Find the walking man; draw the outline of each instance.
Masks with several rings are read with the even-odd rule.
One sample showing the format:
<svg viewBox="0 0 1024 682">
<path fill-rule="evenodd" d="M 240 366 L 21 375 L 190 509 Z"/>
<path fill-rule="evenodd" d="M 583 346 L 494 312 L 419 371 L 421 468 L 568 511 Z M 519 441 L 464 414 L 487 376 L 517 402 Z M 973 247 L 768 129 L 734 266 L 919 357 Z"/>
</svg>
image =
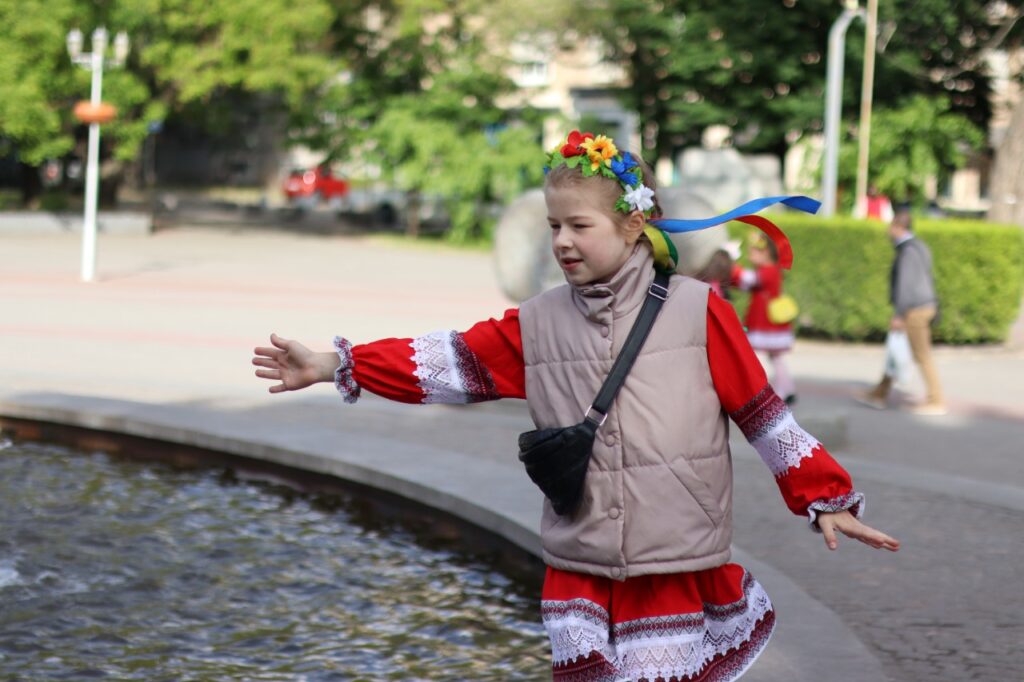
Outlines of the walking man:
<svg viewBox="0 0 1024 682">
<path fill-rule="evenodd" d="M 921 371 L 927 389 L 926 400 L 912 409 L 918 415 L 943 415 L 947 412 L 936 368 L 932 356 L 931 325 L 937 314 L 938 303 L 932 270 L 932 258 L 929 248 L 913 234 L 909 207 L 899 207 L 889 225 L 888 232 L 896 252 L 891 271 L 890 300 L 893 307 L 893 314 L 890 324 L 890 330 L 903 330 L 907 335 L 914 359 Z M 885 409 L 894 378 L 885 375 L 876 387 L 860 398 L 860 402 L 878 409 Z"/>
</svg>

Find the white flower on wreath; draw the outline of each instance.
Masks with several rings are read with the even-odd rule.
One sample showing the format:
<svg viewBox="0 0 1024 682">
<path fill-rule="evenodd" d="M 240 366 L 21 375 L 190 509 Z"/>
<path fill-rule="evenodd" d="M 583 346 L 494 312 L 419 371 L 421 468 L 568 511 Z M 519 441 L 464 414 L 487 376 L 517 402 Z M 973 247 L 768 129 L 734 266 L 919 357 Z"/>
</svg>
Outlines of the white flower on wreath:
<svg viewBox="0 0 1024 682">
<path fill-rule="evenodd" d="M 639 184 L 637 187 L 627 190 L 623 196 L 626 203 L 634 210 L 644 212 L 654 207 L 654 191 L 643 184 Z"/>
</svg>

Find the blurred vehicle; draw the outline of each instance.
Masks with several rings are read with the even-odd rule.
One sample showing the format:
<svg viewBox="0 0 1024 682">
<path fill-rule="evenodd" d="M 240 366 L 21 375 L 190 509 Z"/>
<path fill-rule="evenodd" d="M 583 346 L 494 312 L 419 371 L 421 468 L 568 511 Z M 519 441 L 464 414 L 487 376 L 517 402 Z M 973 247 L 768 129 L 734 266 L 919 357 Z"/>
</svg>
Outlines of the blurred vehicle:
<svg viewBox="0 0 1024 682">
<path fill-rule="evenodd" d="M 359 217 L 376 227 L 399 229 L 407 229 L 411 220 L 415 219 L 419 229 L 426 233 L 441 233 L 450 225 L 450 217 L 442 197 L 406 191 L 385 186 L 364 186 L 353 188 L 346 197 L 344 209 L 340 213 L 349 217 Z"/>
<path fill-rule="evenodd" d="M 292 170 L 284 182 L 283 190 L 289 202 L 304 206 L 312 207 L 323 200 L 334 205 L 340 205 L 341 199 L 348 194 L 349 188 L 348 182 L 342 178 L 336 177 L 328 166 L 323 164 L 312 169 L 298 168 Z"/>
</svg>

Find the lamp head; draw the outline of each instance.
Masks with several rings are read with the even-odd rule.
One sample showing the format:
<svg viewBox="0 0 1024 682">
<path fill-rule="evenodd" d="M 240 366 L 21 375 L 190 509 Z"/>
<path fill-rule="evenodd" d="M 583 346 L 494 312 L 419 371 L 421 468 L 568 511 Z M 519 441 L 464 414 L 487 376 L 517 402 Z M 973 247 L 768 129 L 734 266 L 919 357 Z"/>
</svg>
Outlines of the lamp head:
<svg viewBox="0 0 1024 682">
<path fill-rule="evenodd" d="M 105 51 L 108 41 L 108 35 L 106 29 L 103 27 L 99 27 L 93 31 L 92 37 L 93 49 L 94 53 L 101 54 Z"/>
<path fill-rule="evenodd" d="M 121 31 L 116 34 L 114 42 L 114 50 L 115 58 L 118 64 L 123 63 L 127 57 L 130 50 L 130 44 L 128 36 L 124 31 Z"/>
<path fill-rule="evenodd" d="M 68 32 L 66 39 L 66 44 L 68 53 L 72 60 L 76 59 L 81 53 L 83 42 L 83 34 L 79 29 L 75 28 Z"/>
</svg>

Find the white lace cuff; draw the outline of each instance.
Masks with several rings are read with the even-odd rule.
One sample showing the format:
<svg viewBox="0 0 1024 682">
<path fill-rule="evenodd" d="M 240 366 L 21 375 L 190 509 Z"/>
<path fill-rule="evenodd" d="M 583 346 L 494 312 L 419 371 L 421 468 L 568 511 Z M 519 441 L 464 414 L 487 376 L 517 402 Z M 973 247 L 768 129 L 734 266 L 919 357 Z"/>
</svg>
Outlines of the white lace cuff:
<svg viewBox="0 0 1024 682">
<path fill-rule="evenodd" d="M 848 509 L 858 520 L 862 517 L 865 509 L 865 499 L 864 494 L 852 491 L 847 494 L 836 498 L 826 499 L 821 499 L 811 503 L 808 508 L 809 526 L 816 532 L 822 532 L 817 522 L 818 512 L 836 512 Z"/>
<path fill-rule="evenodd" d="M 361 391 L 352 374 L 354 363 L 352 353 L 352 345 L 347 339 L 340 337 L 334 337 L 333 345 L 340 358 L 340 364 L 335 371 L 334 382 L 336 388 L 346 403 L 355 403 L 359 398 Z"/>
</svg>

